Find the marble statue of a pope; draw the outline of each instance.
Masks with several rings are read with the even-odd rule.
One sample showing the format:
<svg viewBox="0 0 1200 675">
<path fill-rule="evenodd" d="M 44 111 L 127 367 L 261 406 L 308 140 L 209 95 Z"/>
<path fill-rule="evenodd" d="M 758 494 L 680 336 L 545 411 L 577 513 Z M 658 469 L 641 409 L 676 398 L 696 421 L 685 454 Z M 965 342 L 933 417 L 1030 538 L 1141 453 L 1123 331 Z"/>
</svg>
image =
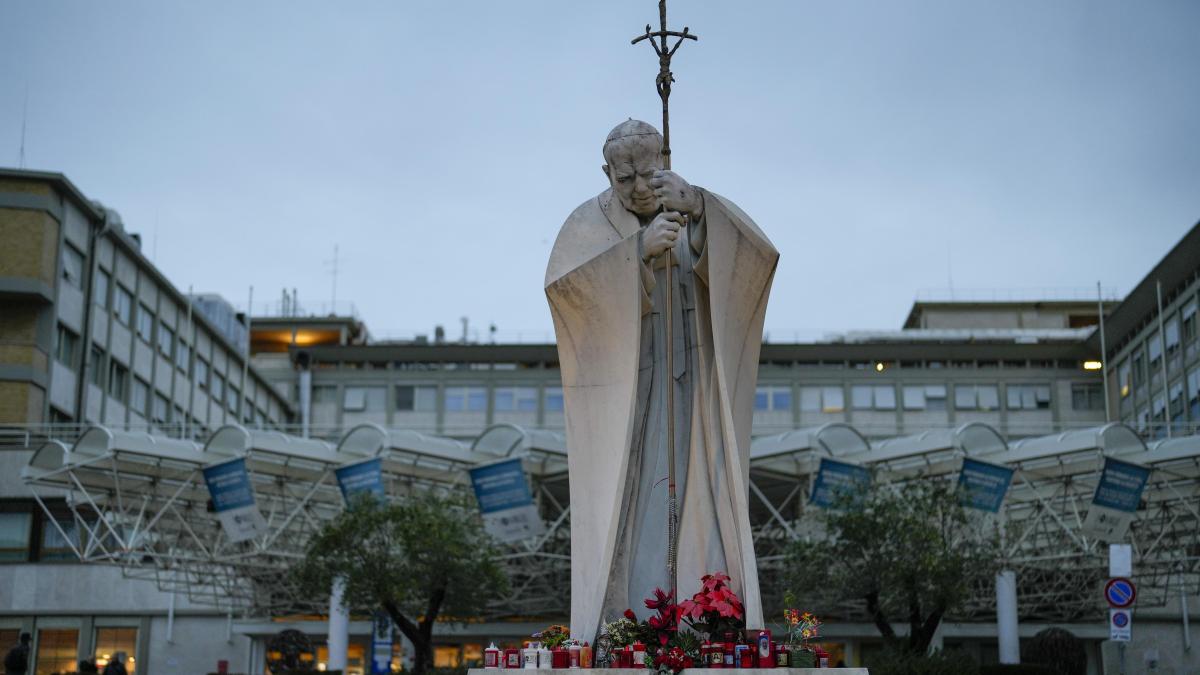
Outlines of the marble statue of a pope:
<svg viewBox="0 0 1200 675">
<path fill-rule="evenodd" d="M 750 433 L 764 316 L 778 253 L 759 227 L 733 203 L 662 168 L 662 136 L 648 123 L 630 120 L 618 125 L 605 140 L 603 170 L 611 187 L 577 207 L 561 227 L 548 266 L 544 285 L 555 324 L 564 394 L 570 483 L 572 544 L 571 629 L 576 638 L 593 640 L 602 622 L 617 619 L 627 607 L 639 610 L 655 588 L 669 589 L 666 425 L 674 425 L 678 506 L 678 593 L 684 599 L 698 591 L 702 574 L 725 571 L 745 604 L 747 627 L 763 627 L 756 561 L 748 515 Z M 665 390 L 674 386 L 674 417 L 669 419 Z M 673 372 L 666 374 L 666 349 L 673 349 Z M 665 316 L 665 294 L 672 293 L 672 316 Z M 674 266 L 671 287 L 666 286 L 666 261 Z M 673 344 L 666 345 L 666 321 L 672 321 Z"/>
</svg>

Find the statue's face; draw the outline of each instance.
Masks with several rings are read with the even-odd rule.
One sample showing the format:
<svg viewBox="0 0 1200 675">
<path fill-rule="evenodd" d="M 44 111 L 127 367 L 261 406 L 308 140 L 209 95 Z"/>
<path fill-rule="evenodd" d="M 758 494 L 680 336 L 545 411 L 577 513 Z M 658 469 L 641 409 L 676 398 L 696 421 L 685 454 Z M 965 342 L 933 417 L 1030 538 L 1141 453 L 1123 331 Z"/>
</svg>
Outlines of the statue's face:
<svg viewBox="0 0 1200 675">
<path fill-rule="evenodd" d="M 660 208 L 650 183 L 655 171 L 661 170 L 661 156 L 656 142 L 648 142 L 632 139 L 614 144 L 609 153 L 609 164 L 603 166 L 614 191 L 626 209 L 641 217 L 652 217 Z"/>
</svg>

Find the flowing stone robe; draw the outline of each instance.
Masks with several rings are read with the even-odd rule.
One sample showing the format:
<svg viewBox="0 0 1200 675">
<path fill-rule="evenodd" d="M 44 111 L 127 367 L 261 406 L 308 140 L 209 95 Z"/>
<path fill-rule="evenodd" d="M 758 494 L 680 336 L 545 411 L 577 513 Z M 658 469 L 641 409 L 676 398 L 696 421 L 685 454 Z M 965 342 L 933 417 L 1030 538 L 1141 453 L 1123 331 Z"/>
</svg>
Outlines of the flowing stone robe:
<svg viewBox="0 0 1200 675">
<path fill-rule="evenodd" d="M 763 627 L 756 562 L 748 515 L 750 435 L 764 316 L 778 253 L 762 231 L 734 203 L 704 190 L 704 216 L 685 230 L 674 250 L 674 289 L 665 288 L 665 255 L 645 264 L 641 259 L 638 217 L 624 208 L 610 189 L 579 206 L 564 223 L 552 252 L 544 284 L 555 324 L 564 394 L 570 484 L 572 542 L 571 631 L 579 639 L 594 640 L 601 622 L 618 618 L 625 608 L 644 609 L 642 602 L 656 586 L 667 589 L 667 492 L 664 293 L 673 295 L 675 418 L 679 522 L 678 567 L 680 597 L 688 598 L 698 590 L 701 575 L 724 570 L 745 604 L 747 627 Z"/>
</svg>

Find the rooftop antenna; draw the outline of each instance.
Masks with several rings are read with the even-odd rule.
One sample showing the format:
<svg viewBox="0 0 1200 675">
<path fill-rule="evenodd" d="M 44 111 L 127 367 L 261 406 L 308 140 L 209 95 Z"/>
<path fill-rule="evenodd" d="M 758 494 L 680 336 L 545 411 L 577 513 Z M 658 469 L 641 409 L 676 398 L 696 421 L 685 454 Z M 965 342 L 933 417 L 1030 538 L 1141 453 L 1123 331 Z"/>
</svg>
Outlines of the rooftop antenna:
<svg viewBox="0 0 1200 675">
<path fill-rule="evenodd" d="M 18 168 L 23 169 L 25 168 L 27 116 L 29 92 L 28 81 L 25 88 L 21 133 L 21 138 L 19 152 Z"/>
<path fill-rule="evenodd" d="M 337 286 L 339 270 L 339 246 L 335 243 L 334 248 L 332 261 L 326 261 L 326 264 L 331 264 L 332 284 L 330 315 L 336 315 Z"/>
</svg>

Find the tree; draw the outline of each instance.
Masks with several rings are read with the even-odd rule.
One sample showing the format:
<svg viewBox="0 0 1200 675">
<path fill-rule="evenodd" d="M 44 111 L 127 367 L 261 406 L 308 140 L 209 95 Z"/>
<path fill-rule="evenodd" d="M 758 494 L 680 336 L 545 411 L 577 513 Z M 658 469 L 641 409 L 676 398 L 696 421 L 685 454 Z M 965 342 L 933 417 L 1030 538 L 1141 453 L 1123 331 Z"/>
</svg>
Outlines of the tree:
<svg viewBox="0 0 1200 675">
<path fill-rule="evenodd" d="M 943 480 L 917 479 L 900 485 L 888 484 L 875 486 L 855 495 L 841 495 L 833 507 L 817 514 L 817 535 L 809 541 L 795 541 L 788 553 L 787 581 L 794 594 L 828 608 L 853 599 L 864 602 L 868 614 L 885 640 L 900 643 L 892 626 L 892 617 L 902 617 L 911 628 L 904 648 L 915 653 L 925 653 L 943 617 L 970 597 L 973 585 L 991 579 L 997 567 L 999 540 L 994 528 L 982 527 L 982 516 L 962 505 L 955 487 Z"/>
<path fill-rule="evenodd" d="M 423 675 L 433 663 L 432 629 L 438 618 L 462 621 L 481 614 L 489 599 L 507 591 L 507 578 L 498 559 L 498 551 L 483 527 L 473 505 L 462 498 L 440 496 L 427 491 L 389 504 L 369 496 L 360 497 L 337 518 L 327 524 L 309 544 L 305 558 L 292 572 L 304 592 L 320 597 L 329 593 L 335 578 L 345 579 L 345 601 L 349 608 L 385 610 L 402 633 L 412 642 L 415 654 L 415 675 Z"/>
</svg>

